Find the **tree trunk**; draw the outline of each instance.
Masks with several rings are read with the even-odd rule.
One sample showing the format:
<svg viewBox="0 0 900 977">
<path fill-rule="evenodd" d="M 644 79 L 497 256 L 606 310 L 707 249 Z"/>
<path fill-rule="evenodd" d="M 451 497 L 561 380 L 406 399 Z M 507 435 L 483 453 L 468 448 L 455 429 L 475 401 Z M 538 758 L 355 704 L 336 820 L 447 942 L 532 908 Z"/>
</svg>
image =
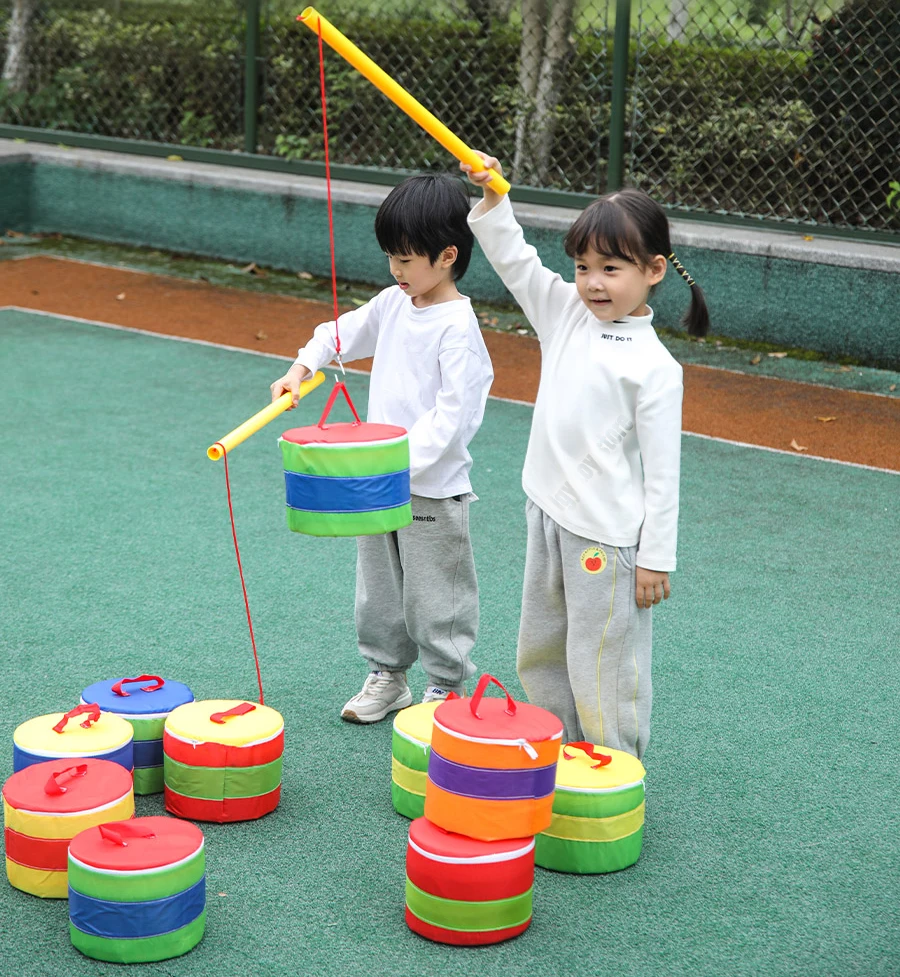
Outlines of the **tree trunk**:
<svg viewBox="0 0 900 977">
<path fill-rule="evenodd" d="M 520 52 L 519 86 L 522 93 L 523 102 L 517 126 L 516 145 L 512 176 L 520 182 L 531 178 L 543 183 L 547 177 L 556 125 L 556 110 L 559 99 L 562 68 L 569 51 L 569 34 L 571 30 L 575 0 L 522 0 L 523 31 Z"/>
<path fill-rule="evenodd" d="M 19 92 L 24 90 L 27 82 L 29 66 L 28 53 L 28 35 L 30 23 L 36 4 L 36 0 L 14 0 L 9 26 L 6 56 L 2 78 L 11 92 Z"/>
<path fill-rule="evenodd" d="M 689 0 L 671 0 L 670 4 L 669 19 L 667 32 L 669 40 L 673 42 L 678 42 L 683 41 L 685 34 L 689 18 L 688 7 Z"/>
</svg>

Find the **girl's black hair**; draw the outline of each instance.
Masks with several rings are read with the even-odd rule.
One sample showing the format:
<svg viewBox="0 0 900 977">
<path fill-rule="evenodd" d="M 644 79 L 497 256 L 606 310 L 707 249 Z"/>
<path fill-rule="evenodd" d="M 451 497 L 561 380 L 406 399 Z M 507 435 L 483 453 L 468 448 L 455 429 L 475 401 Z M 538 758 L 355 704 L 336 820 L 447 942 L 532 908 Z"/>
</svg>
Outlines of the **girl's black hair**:
<svg viewBox="0 0 900 977">
<path fill-rule="evenodd" d="M 453 281 L 463 278 L 470 261 L 474 238 L 467 221 L 470 207 L 468 193 L 460 180 L 445 174 L 427 174 L 413 177 L 394 188 L 380 206 L 375 219 L 375 233 L 380 247 L 386 254 L 403 255 L 415 254 L 426 256 L 433 265 L 445 248 L 455 244 L 458 252 L 452 271 Z"/>
<path fill-rule="evenodd" d="M 672 263 L 691 288 L 691 304 L 683 319 L 689 335 L 700 337 L 707 334 L 710 322 L 704 294 L 674 255 L 671 245 L 668 219 L 662 207 L 644 192 L 633 188 L 627 188 L 600 197 L 585 209 L 568 231 L 565 240 L 565 253 L 573 259 L 586 253 L 588 249 L 645 267 L 655 255 L 662 254 Z"/>
</svg>

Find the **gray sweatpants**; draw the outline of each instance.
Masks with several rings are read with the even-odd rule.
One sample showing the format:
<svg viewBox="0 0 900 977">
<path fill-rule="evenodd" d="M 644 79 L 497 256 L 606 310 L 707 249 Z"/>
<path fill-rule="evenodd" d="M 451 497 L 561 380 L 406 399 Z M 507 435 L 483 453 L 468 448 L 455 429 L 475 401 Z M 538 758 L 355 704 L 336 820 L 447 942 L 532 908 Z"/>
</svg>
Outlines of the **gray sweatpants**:
<svg viewBox="0 0 900 977">
<path fill-rule="evenodd" d="M 518 672 L 529 701 L 554 713 L 564 724 L 566 741 L 588 741 L 642 757 L 648 742 L 652 693 L 651 676 L 652 608 L 638 609 L 635 599 L 635 547 L 617 547 L 582 538 L 562 528 L 531 500 L 526 501 L 527 551 L 517 660 Z"/>
<path fill-rule="evenodd" d="M 383 535 L 358 537 L 356 616 L 359 649 L 372 670 L 405 671 L 420 657 L 429 683 L 443 688 L 459 686 L 476 671 L 469 657 L 477 635 L 479 611 L 478 589 L 469 530 L 469 497 L 433 499 L 412 495 L 413 524 L 395 532 Z"/>
</svg>

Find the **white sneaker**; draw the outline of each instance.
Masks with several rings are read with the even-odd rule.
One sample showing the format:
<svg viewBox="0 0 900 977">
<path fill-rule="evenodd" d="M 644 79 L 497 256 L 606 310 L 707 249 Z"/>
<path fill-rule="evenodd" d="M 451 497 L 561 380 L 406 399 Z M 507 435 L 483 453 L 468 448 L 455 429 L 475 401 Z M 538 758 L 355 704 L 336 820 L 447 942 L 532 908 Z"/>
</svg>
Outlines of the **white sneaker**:
<svg viewBox="0 0 900 977">
<path fill-rule="evenodd" d="M 466 697 L 466 690 L 464 685 L 451 688 L 445 688 L 440 686 L 428 685 L 425 690 L 422 700 L 423 703 L 442 701 L 446 700 L 451 693 L 461 697 Z"/>
<path fill-rule="evenodd" d="M 405 708 L 412 704 L 412 696 L 406 681 L 405 672 L 392 672 L 375 670 L 368 675 L 361 691 L 347 702 L 341 711 L 341 718 L 347 721 L 358 723 L 372 723 L 382 720 L 391 712 Z"/>
</svg>

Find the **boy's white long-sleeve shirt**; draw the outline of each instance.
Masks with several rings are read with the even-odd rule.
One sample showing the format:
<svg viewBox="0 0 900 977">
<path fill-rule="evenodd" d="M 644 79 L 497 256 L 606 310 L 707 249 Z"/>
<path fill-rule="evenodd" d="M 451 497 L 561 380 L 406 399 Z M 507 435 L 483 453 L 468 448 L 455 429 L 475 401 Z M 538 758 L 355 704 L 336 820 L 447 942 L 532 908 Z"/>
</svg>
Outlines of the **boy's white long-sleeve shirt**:
<svg viewBox="0 0 900 977">
<path fill-rule="evenodd" d="M 446 498 L 472 491 L 469 472 L 473 463 L 467 447 L 480 426 L 493 376 L 490 359 L 468 297 L 418 309 L 397 285 L 384 290 L 360 308 L 341 315 L 338 319 L 342 357 L 345 361 L 374 356 L 369 389 L 368 421 L 403 426 L 409 433 L 411 492 L 429 498 Z M 335 322 L 318 325 L 310 342 L 299 351 L 295 362 L 314 372 L 329 363 L 336 356 Z"/>
<path fill-rule="evenodd" d="M 528 497 L 564 528 L 577 535 L 616 546 L 638 545 L 637 565 L 654 571 L 675 570 L 679 495 L 682 387 L 682 369 L 657 338 L 650 315 L 602 323 L 582 302 L 574 285 L 543 266 L 534 247 L 526 243 L 507 196 L 493 208 L 487 211 L 481 202 L 470 212 L 469 223 L 490 263 L 514 296 L 538 335 L 542 353 L 541 376 L 523 474 L 523 487 Z"/>
</svg>

